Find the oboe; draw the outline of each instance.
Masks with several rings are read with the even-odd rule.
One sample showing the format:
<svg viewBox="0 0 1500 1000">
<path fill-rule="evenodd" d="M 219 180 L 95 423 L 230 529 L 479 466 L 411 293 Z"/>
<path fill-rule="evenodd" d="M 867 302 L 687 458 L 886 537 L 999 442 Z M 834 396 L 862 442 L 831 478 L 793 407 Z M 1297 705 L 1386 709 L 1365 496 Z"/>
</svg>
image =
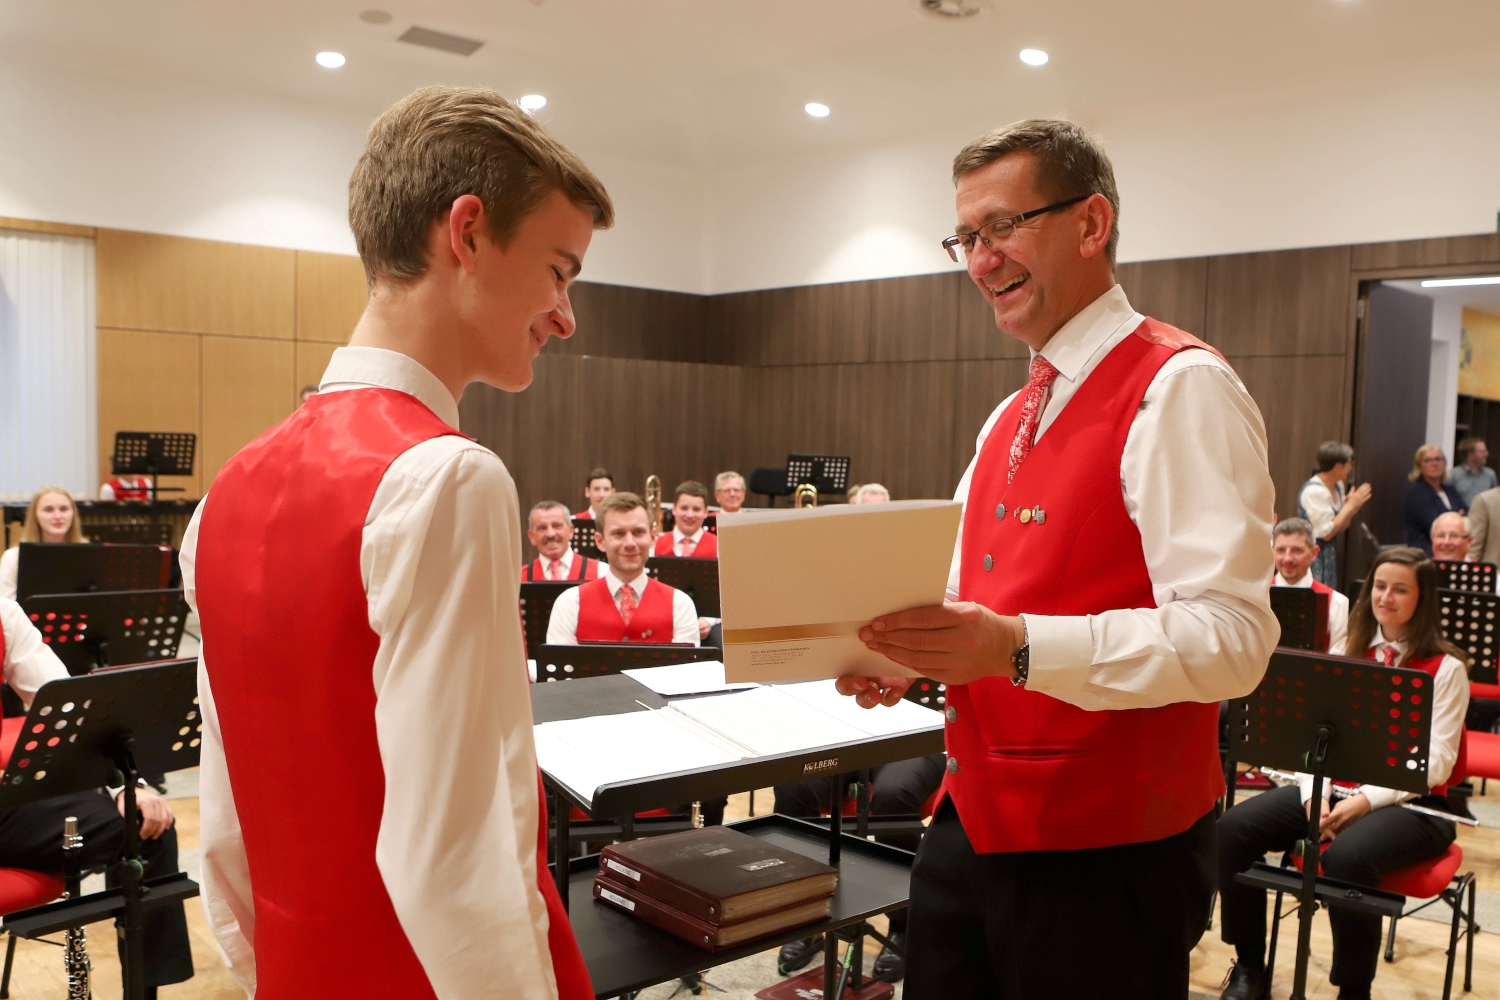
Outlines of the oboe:
<svg viewBox="0 0 1500 1000">
<path fill-rule="evenodd" d="M 1478 820 L 1433 809 L 1408 802 L 1398 804 L 1403 808 L 1453 823 L 1478 827 L 1482 825 Z M 1297 778 L 1294 773 L 1276 770 L 1263 767 L 1259 770 L 1267 777 L 1285 784 L 1296 784 Z M 1330 791 L 1329 798 L 1347 798 L 1359 794 L 1357 790 L 1329 784 L 1324 786 Z"/>
<path fill-rule="evenodd" d="M 91 964 L 87 951 L 85 929 L 81 926 L 66 929 L 64 941 L 64 961 L 68 987 L 67 1000 L 91 1000 Z M 78 831 L 77 817 L 65 818 L 63 854 L 66 890 L 63 898 L 76 899 L 81 893 L 81 858 L 82 838 Z"/>
</svg>

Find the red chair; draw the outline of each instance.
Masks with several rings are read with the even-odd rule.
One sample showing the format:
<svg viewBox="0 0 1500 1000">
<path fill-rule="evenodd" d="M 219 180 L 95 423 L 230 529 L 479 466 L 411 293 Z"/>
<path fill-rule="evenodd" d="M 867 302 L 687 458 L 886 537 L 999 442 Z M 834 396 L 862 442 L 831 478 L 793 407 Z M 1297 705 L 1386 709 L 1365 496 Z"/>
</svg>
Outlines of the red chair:
<svg viewBox="0 0 1500 1000">
<path fill-rule="evenodd" d="M 1471 778 L 1477 776 L 1482 779 L 1481 794 L 1487 789 L 1487 779 L 1492 778 L 1500 779 L 1500 734 L 1488 733 L 1477 731 L 1467 731 L 1466 735 L 1467 749 L 1467 765 L 1465 769 L 1466 776 Z"/>
<path fill-rule="evenodd" d="M 0 868 L 0 914 L 7 915 L 55 900 L 65 890 L 63 875 L 37 872 L 23 869 Z M 0 769 L 7 764 L 24 722 L 23 715 L 0 720 Z M 0 1000 L 7 1000 L 16 942 L 16 936 L 12 931 L 9 935 L 3 972 L 0 976 Z"/>
</svg>

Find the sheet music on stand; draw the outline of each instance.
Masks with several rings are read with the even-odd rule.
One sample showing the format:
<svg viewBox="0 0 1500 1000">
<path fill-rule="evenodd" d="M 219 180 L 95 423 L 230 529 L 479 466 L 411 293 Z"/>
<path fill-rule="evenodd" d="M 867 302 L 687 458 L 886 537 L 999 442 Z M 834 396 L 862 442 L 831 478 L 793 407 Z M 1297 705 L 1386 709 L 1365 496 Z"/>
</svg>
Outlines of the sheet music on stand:
<svg viewBox="0 0 1500 1000">
<path fill-rule="evenodd" d="M 1329 644 L 1328 623 L 1328 597 L 1309 588 L 1274 586 L 1270 588 L 1272 610 L 1281 625 L 1280 647 L 1326 652 Z"/>
<path fill-rule="evenodd" d="M 575 516 L 572 520 L 574 533 L 569 546 L 575 553 L 604 562 L 604 556 L 595 543 L 595 533 L 596 521 L 591 518 L 584 518 Z"/>
<path fill-rule="evenodd" d="M 1440 588 L 1455 590 L 1480 591 L 1492 594 L 1496 593 L 1496 565 L 1489 563 L 1434 559 L 1434 563 L 1438 570 Z"/>
<path fill-rule="evenodd" d="M 100 545 L 84 543 L 23 543 L 19 545 L 17 601 L 24 603 L 28 597 L 37 595 L 165 589 L 171 572 L 171 550 L 156 545 Z"/>
<path fill-rule="evenodd" d="M 685 592 L 692 599 L 699 617 L 720 617 L 719 564 L 718 559 L 704 559 L 654 556 L 648 559 L 646 568 L 649 575 L 664 584 Z"/>
<path fill-rule="evenodd" d="M 803 484 L 810 484 L 817 488 L 820 495 L 842 494 L 847 490 L 850 461 L 850 456 L 829 456 L 789 455 L 787 461 L 787 485 L 790 489 Z"/>
<path fill-rule="evenodd" d="M 155 500 L 160 490 L 157 485 L 157 478 L 162 475 L 179 476 L 192 476 L 197 434 L 189 433 L 145 431 L 118 431 L 115 436 L 112 464 L 112 475 L 146 475 L 152 478 L 151 499 Z M 183 488 L 169 488 L 173 492 L 181 492 Z"/>
<path fill-rule="evenodd" d="M 72 676 L 81 676 L 112 664 L 141 664 L 175 658 L 189 610 L 181 589 L 42 595 L 27 598 L 21 607 L 41 633 L 44 643 L 50 646 Z"/>
<path fill-rule="evenodd" d="M 1497 636 L 1500 632 L 1500 596 L 1477 591 L 1442 589 L 1438 591 L 1440 606 L 1440 624 L 1445 638 L 1466 651 L 1471 657 L 1469 679 L 1474 682 L 1497 685 Z"/>
<path fill-rule="evenodd" d="M 639 643 L 617 644 L 585 643 L 577 645 L 540 645 L 531 652 L 536 664 L 536 683 L 546 683 L 617 674 L 627 669 L 721 659 L 722 653 L 717 647 L 698 647 L 683 645 Z"/>
</svg>

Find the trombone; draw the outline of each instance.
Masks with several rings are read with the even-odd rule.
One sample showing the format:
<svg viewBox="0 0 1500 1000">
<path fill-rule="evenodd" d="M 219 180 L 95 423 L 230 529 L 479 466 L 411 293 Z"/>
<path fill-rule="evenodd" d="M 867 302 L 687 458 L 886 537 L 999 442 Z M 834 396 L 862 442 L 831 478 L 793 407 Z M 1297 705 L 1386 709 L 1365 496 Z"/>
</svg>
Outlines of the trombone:
<svg viewBox="0 0 1500 1000">
<path fill-rule="evenodd" d="M 659 536 L 663 531 L 663 516 L 661 507 L 662 495 L 662 488 L 660 479 L 655 475 L 649 475 L 645 482 L 645 488 L 644 499 L 654 527 L 654 534 Z"/>
</svg>

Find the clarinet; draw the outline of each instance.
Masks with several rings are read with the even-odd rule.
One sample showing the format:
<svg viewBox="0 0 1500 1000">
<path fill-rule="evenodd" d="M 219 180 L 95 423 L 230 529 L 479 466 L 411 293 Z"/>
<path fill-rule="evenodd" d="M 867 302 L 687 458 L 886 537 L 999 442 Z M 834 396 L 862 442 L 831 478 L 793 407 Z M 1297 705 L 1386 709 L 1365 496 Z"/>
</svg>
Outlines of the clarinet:
<svg viewBox="0 0 1500 1000">
<path fill-rule="evenodd" d="M 86 932 L 82 925 L 65 930 L 64 947 L 64 964 L 68 987 L 67 1000 L 91 1000 L 91 962 L 87 953 Z M 66 817 L 63 844 L 63 853 L 66 888 L 64 899 L 77 899 L 81 893 L 81 858 L 82 838 L 78 831 L 77 817 Z"/>
</svg>

